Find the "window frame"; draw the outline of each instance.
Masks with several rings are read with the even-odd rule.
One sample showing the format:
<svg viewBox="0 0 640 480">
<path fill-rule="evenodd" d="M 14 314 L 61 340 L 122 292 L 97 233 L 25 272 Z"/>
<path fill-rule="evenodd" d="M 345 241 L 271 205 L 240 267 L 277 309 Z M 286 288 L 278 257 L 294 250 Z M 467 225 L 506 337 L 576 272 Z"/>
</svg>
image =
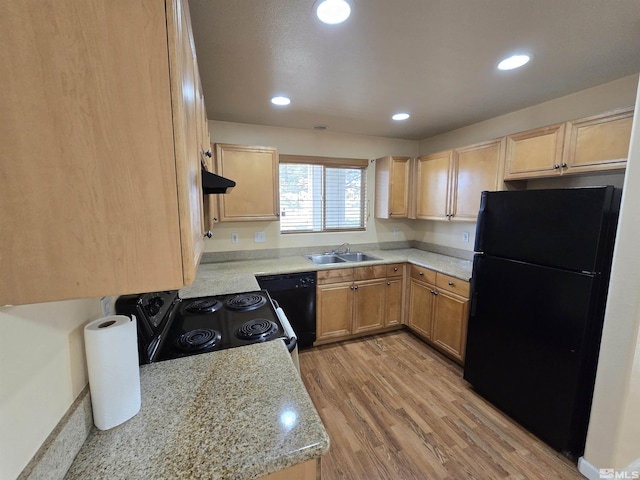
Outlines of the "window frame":
<svg viewBox="0 0 640 480">
<path fill-rule="evenodd" d="M 321 230 L 282 230 L 282 216 L 280 216 L 280 234 L 315 233 L 329 233 L 361 231 L 366 231 L 367 215 L 367 170 L 369 163 L 368 159 L 348 158 L 327 157 L 279 154 L 279 164 L 296 164 L 322 166 L 323 168 L 322 204 L 323 224 Z M 325 168 L 334 168 L 357 169 L 361 170 L 360 211 L 362 227 L 336 228 L 326 228 L 326 173 Z M 278 180 L 278 193 L 280 196 L 280 174 Z"/>
</svg>

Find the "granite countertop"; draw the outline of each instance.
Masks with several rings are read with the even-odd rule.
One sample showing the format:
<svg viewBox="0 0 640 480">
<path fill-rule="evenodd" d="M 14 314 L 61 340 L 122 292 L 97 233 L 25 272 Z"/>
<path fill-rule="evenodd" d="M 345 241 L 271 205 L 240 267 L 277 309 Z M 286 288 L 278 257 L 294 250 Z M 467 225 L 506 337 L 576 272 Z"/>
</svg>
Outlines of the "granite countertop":
<svg viewBox="0 0 640 480">
<path fill-rule="evenodd" d="M 182 288 L 179 292 L 180 298 L 193 298 L 212 295 L 218 295 L 259 290 L 255 275 L 279 274 L 321 270 L 406 262 L 437 271 L 466 281 L 470 280 L 472 269 L 472 261 L 416 249 L 410 248 L 393 250 L 367 250 L 365 252 L 381 259 L 375 261 L 342 263 L 338 264 L 315 265 L 301 255 L 271 259 L 245 260 L 200 264 L 196 277 L 192 285 Z"/>
<path fill-rule="evenodd" d="M 228 479 L 246 480 L 254 479 L 321 456 L 329 450 L 329 438 L 293 363 L 284 342 L 273 341 L 141 366 L 142 408 L 138 414 L 123 424 L 107 431 L 93 429 L 65 477 L 70 480 L 81 479 Z"/>
</svg>

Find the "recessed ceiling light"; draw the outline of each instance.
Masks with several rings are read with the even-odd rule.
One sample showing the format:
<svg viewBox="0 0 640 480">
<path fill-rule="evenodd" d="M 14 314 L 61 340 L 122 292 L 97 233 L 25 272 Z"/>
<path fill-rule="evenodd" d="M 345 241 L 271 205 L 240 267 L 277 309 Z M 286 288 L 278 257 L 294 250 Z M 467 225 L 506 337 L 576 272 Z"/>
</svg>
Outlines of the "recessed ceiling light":
<svg viewBox="0 0 640 480">
<path fill-rule="evenodd" d="M 274 96 L 271 100 L 271 101 L 274 105 L 283 106 L 289 105 L 291 101 L 288 97 L 280 96 Z"/>
<path fill-rule="evenodd" d="M 530 57 L 526 55 L 514 55 L 501 61 L 498 65 L 498 69 L 503 70 L 509 70 L 513 69 L 518 68 L 526 64 L 530 59 Z"/>
<path fill-rule="evenodd" d="M 396 121 L 400 121 L 408 119 L 411 116 L 407 113 L 397 113 L 392 116 L 392 119 Z"/>
<path fill-rule="evenodd" d="M 327 24 L 338 24 L 343 22 L 350 16 L 351 8 L 349 4 L 346 0 L 317 0 L 314 6 L 314 10 L 318 18 L 323 22 Z"/>
</svg>

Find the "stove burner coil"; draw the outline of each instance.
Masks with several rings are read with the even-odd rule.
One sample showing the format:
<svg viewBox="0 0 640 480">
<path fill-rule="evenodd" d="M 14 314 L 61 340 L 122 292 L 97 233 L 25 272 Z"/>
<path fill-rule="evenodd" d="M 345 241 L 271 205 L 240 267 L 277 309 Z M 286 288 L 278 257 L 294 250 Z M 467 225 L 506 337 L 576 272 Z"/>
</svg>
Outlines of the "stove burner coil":
<svg viewBox="0 0 640 480">
<path fill-rule="evenodd" d="M 265 319 L 260 318 L 258 319 L 251 320 L 245 323 L 237 330 L 236 335 L 239 339 L 258 341 L 264 341 L 278 331 L 278 327 L 275 322 Z"/>
<path fill-rule="evenodd" d="M 221 307 L 221 302 L 215 299 L 210 299 L 204 298 L 195 300 L 188 304 L 186 311 L 193 313 L 211 313 L 217 310 Z"/>
<path fill-rule="evenodd" d="M 262 295 L 258 293 L 249 293 L 245 294 L 240 294 L 232 297 L 227 300 L 226 303 L 227 308 L 238 311 L 248 311 L 256 309 L 260 307 L 266 303 L 267 299 Z"/>
<path fill-rule="evenodd" d="M 203 350 L 215 346 L 220 342 L 221 336 L 220 332 L 210 329 L 196 329 L 185 333 L 178 339 L 178 346 L 185 351 L 190 351 Z"/>
</svg>

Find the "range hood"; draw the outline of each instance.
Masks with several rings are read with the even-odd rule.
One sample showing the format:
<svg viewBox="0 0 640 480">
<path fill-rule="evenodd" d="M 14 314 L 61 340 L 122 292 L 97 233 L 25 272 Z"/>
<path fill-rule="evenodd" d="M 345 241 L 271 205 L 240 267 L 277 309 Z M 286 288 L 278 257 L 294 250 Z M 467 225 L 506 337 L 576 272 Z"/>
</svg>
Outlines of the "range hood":
<svg viewBox="0 0 640 480">
<path fill-rule="evenodd" d="M 202 186 L 204 194 L 224 194 L 229 192 L 237 183 L 226 178 L 210 172 L 202 168 Z"/>
</svg>

